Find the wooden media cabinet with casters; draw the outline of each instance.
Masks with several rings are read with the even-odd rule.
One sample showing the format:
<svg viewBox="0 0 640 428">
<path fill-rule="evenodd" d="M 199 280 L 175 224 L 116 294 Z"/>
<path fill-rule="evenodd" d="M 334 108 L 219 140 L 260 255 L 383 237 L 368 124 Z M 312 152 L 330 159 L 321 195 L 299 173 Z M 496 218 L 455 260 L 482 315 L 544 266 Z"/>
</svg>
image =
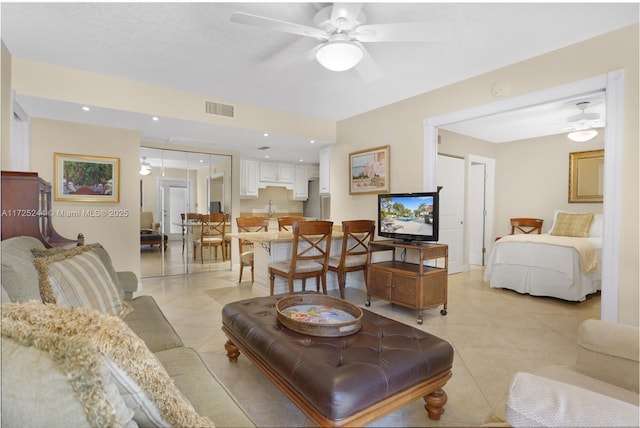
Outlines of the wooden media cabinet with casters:
<svg viewBox="0 0 640 428">
<path fill-rule="evenodd" d="M 367 297 L 366 306 L 370 306 L 371 297 L 381 298 L 392 303 L 418 310 L 417 324 L 423 324 L 423 310 L 433 308 L 442 305 L 441 315 L 447 315 L 448 259 L 448 246 L 444 244 L 416 243 L 399 243 L 391 240 L 371 241 L 369 246 L 370 256 L 370 261 L 367 267 Z M 392 260 L 376 261 L 375 253 L 382 251 L 392 251 Z M 443 259 L 443 267 L 437 267 L 437 259 Z M 424 265 L 427 260 L 434 260 L 434 266 Z M 407 261 L 408 254 L 415 256 L 415 260 Z"/>
</svg>

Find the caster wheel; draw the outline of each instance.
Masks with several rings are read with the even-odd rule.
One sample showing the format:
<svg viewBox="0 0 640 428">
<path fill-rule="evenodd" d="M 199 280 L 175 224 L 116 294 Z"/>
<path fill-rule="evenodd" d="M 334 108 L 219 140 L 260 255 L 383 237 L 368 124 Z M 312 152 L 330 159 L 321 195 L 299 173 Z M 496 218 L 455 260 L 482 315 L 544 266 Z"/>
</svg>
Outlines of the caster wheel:
<svg viewBox="0 0 640 428">
<path fill-rule="evenodd" d="M 366 303 L 365 301 L 365 306 L 368 307 L 370 307 L 371 303 L 372 302 L 368 301 Z"/>
<path fill-rule="evenodd" d="M 447 316 L 447 310 L 443 309 L 440 311 L 441 315 L 445 316 L 446 314 Z"/>
<path fill-rule="evenodd" d="M 423 323 L 423 319 L 418 319 L 417 322 L 417 324 L 422 325 Z"/>
</svg>

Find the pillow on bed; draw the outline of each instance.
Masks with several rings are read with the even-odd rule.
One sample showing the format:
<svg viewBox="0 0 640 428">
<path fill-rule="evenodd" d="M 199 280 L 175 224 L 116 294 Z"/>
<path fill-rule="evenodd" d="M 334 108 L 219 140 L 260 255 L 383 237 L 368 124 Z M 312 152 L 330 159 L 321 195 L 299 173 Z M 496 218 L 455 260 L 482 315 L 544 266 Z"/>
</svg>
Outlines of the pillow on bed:
<svg viewBox="0 0 640 428">
<path fill-rule="evenodd" d="M 603 215 L 601 214 L 595 214 L 593 220 L 589 229 L 588 235 L 589 237 L 593 237 L 602 238 L 603 236 Z"/>
<path fill-rule="evenodd" d="M 591 223 L 592 223 L 594 215 L 593 213 L 584 214 L 564 213 L 560 212 L 558 215 L 551 231 L 551 235 L 559 236 L 580 237 L 587 237 Z"/>
<path fill-rule="evenodd" d="M 589 228 L 588 237 L 602 238 L 603 234 L 603 214 L 594 214 L 594 217 Z M 556 223 L 557 218 L 560 213 L 573 214 L 579 214 L 581 213 L 569 212 L 561 210 L 555 210 L 553 216 L 552 220 L 552 224 L 550 228 L 547 233 L 551 235 Z"/>
</svg>

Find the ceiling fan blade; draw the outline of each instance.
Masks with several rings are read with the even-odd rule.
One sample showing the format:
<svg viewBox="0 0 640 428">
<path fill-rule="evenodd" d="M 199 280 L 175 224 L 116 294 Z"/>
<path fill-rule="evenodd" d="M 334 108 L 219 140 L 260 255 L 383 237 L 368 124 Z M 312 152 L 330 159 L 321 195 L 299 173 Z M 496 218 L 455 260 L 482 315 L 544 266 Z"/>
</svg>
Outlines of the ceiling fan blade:
<svg viewBox="0 0 640 428">
<path fill-rule="evenodd" d="M 383 72 L 375 61 L 366 49 L 361 43 L 356 42 L 363 51 L 363 57 L 359 63 L 355 67 L 356 71 L 364 81 L 368 83 L 381 79 L 383 76 Z"/>
<path fill-rule="evenodd" d="M 230 18 L 232 22 L 241 24 L 250 25 L 293 34 L 309 37 L 316 38 L 324 41 L 328 40 L 329 36 L 324 30 L 308 26 L 275 19 L 241 12 L 236 12 Z"/>
<path fill-rule="evenodd" d="M 402 23 L 382 24 L 364 25 L 358 26 L 355 30 L 354 35 L 357 40 L 361 42 L 431 42 L 446 41 L 450 39 L 451 28 L 445 23 L 427 23 L 421 22 L 419 23 Z"/>
<path fill-rule="evenodd" d="M 352 27 L 360 14 L 361 10 L 363 6 L 363 3 L 334 3 L 331 14 L 330 21 L 332 25 L 336 28 L 343 30 L 349 30 L 352 28 L 340 28 L 341 24 L 346 21 L 346 23 L 351 23 Z"/>
</svg>

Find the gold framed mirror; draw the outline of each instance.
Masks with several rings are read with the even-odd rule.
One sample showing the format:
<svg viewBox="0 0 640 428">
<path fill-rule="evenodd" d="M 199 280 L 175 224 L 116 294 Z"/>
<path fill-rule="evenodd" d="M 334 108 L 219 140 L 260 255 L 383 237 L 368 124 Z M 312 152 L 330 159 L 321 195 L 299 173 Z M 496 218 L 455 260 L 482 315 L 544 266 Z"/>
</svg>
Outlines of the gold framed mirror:
<svg viewBox="0 0 640 428">
<path fill-rule="evenodd" d="M 574 152 L 569 154 L 569 203 L 603 203 L 604 155 L 604 150 L 594 150 L 592 151 Z"/>
</svg>

